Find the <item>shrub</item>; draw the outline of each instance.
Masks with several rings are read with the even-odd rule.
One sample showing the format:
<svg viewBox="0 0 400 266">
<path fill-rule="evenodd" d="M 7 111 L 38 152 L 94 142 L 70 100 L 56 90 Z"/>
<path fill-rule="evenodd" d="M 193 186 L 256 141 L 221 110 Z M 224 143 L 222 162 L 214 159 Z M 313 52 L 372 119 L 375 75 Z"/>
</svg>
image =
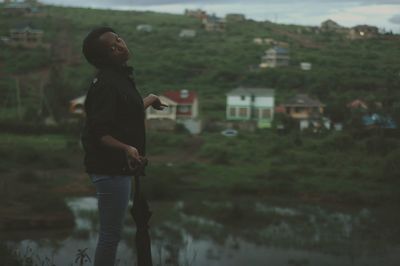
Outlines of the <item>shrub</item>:
<svg viewBox="0 0 400 266">
<path fill-rule="evenodd" d="M 382 175 L 383 178 L 386 179 L 398 179 L 400 176 L 400 165 L 399 161 L 400 155 L 400 150 L 396 150 L 396 151 L 391 153 L 387 156 L 386 157 Z"/>
<path fill-rule="evenodd" d="M 31 184 L 38 183 L 42 180 L 41 179 L 34 171 L 30 170 L 23 170 L 23 171 L 19 173 L 17 177 L 18 181 L 22 181 L 20 182 Z"/>
</svg>

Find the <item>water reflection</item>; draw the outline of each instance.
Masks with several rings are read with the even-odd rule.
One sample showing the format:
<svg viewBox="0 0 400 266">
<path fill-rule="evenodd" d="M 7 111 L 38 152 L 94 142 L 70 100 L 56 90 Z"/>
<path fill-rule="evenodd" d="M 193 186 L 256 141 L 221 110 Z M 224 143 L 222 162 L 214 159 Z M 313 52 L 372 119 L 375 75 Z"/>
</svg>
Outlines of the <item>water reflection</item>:
<svg viewBox="0 0 400 266">
<path fill-rule="evenodd" d="M 155 265 L 216 265 L 220 266 L 251 265 L 255 266 L 278 265 L 400 265 L 400 233 L 395 221 L 399 221 L 398 214 L 389 210 L 384 212 L 365 208 L 353 211 L 340 211 L 309 205 L 272 204 L 247 200 L 248 201 L 158 202 L 151 203 L 154 214 L 151 222 L 152 248 Z M 33 253 L 43 259 L 48 256 L 57 265 L 70 265 L 74 261 L 77 249 L 88 248 L 88 256 L 93 257 L 97 236 L 98 221 L 97 216 L 97 202 L 95 198 L 68 198 L 67 203 L 75 215 L 76 228 L 63 238 L 55 237 L 47 231 L 42 233 L 39 238 L 28 235 L 22 240 L 8 236 L 9 243 L 20 250 L 25 251 L 31 248 Z M 135 260 L 134 238 L 135 228 L 131 217 L 127 216 L 122 239 L 118 251 L 119 265 L 131 265 Z"/>
</svg>

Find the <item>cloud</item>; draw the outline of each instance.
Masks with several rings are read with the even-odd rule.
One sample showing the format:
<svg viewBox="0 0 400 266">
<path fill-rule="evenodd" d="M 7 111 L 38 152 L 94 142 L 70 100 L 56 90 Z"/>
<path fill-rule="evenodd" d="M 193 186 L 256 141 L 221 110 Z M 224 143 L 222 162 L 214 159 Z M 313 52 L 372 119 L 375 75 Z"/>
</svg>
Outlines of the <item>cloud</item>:
<svg viewBox="0 0 400 266">
<path fill-rule="evenodd" d="M 117 4 L 147 5 L 157 5 L 180 4 L 196 4 L 200 5 L 205 4 L 229 4 L 236 3 L 257 4 L 266 4 L 266 0 L 245 0 L 247 1 L 239 0 L 110 0 L 108 1 Z M 323 3 L 329 4 L 352 3 L 363 4 L 361 5 L 370 4 L 378 5 L 391 4 L 400 4 L 400 0 L 303 0 L 302 3 L 316 3 L 320 4 Z M 296 0 L 269 0 L 268 3 L 275 4 L 294 4 L 300 2 Z"/>
<path fill-rule="evenodd" d="M 395 14 L 397 15 L 393 15 L 389 20 L 389 22 L 393 23 L 394 24 L 400 24 L 400 14 Z"/>
<path fill-rule="evenodd" d="M 104 0 L 98 1 L 91 1 L 93 2 L 97 2 L 98 5 L 116 5 L 114 6 L 123 5 L 138 5 L 142 6 L 163 5 L 179 4 L 186 5 L 194 4 L 196 5 L 229 4 L 241 3 L 244 4 L 267 4 L 265 0 Z M 363 5 L 370 4 L 380 5 L 389 4 L 400 4 L 400 0 L 304 0 L 300 3 L 307 4 L 311 3 L 320 4 L 348 4 L 354 3 Z M 268 4 L 295 4 L 300 2 L 296 0 L 268 0 Z M 77 0 L 44 0 L 44 2 L 58 2 L 56 3 L 67 5 L 72 2 L 81 2 Z"/>
</svg>

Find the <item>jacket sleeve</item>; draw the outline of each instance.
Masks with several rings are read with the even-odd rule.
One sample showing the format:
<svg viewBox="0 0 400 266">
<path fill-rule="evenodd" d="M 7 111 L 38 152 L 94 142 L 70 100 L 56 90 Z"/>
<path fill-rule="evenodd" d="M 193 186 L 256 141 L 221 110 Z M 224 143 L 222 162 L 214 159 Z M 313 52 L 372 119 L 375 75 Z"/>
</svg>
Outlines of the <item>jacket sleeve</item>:
<svg viewBox="0 0 400 266">
<path fill-rule="evenodd" d="M 88 97 L 90 97 L 88 100 L 88 110 L 87 117 L 89 124 L 90 131 L 92 136 L 98 141 L 105 135 L 112 135 L 113 124 L 116 118 L 117 96 L 116 90 L 106 83 L 101 81 L 99 81 L 92 85 L 89 91 Z"/>
</svg>

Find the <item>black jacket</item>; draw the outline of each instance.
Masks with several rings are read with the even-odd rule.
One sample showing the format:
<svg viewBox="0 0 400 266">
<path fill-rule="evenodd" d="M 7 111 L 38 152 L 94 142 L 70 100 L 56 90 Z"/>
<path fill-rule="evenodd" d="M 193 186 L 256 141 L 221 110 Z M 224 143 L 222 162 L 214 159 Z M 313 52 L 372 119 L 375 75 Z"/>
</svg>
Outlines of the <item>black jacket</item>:
<svg viewBox="0 0 400 266">
<path fill-rule="evenodd" d="M 132 67 L 125 67 L 121 68 L 110 68 L 100 70 L 94 79 L 87 93 L 85 104 L 86 119 L 82 135 L 82 142 L 85 152 L 85 156 L 84 163 L 88 174 L 125 175 L 133 174 L 128 168 L 126 156 L 124 152 L 102 145 L 100 142 L 101 137 L 105 135 L 110 135 L 116 139 L 126 144 L 134 147 L 138 150 L 140 155 L 145 156 L 145 112 L 142 98 L 136 88 L 135 83 L 132 77 Z"/>
</svg>

